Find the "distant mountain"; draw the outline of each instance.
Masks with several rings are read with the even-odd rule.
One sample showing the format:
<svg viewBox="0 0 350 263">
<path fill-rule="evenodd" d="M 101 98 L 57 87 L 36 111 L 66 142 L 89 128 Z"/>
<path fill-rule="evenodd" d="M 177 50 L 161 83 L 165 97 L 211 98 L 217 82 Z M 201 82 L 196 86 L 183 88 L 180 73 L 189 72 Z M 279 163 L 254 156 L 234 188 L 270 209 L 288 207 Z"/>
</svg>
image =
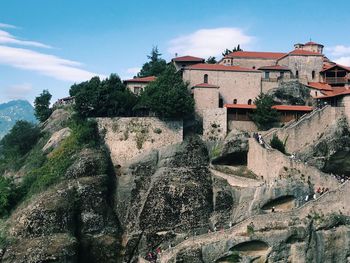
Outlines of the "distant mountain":
<svg viewBox="0 0 350 263">
<path fill-rule="evenodd" d="M 18 119 L 19 120 L 24 120 L 35 123 L 37 122 L 34 115 L 34 109 L 32 105 L 27 101 L 23 100 L 14 100 L 9 102 L 1 104 L 0 105 L 0 139 L 11 129 Z"/>
</svg>

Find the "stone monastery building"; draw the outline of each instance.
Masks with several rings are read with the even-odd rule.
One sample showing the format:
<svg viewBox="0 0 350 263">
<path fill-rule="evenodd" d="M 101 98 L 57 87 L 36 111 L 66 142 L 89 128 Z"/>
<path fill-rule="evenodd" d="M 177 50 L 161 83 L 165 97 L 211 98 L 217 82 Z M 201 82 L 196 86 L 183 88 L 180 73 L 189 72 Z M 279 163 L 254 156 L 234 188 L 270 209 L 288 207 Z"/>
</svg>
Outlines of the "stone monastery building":
<svg viewBox="0 0 350 263">
<path fill-rule="evenodd" d="M 195 100 L 197 113 L 203 117 L 204 111 L 227 108 L 226 116 L 229 121 L 231 113 L 237 115 L 230 118 L 239 121 L 246 121 L 242 115 L 242 111 L 248 112 L 254 109 L 254 100 L 261 92 L 265 93 L 270 90 L 278 87 L 283 83 L 294 81 L 298 81 L 310 89 L 310 93 L 314 98 L 321 99 L 334 106 L 344 103 L 343 97 L 350 97 L 350 68 L 330 61 L 323 53 L 323 45 L 313 42 L 294 44 L 294 50 L 288 53 L 274 52 L 262 52 L 240 51 L 233 52 L 225 56 L 216 64 L 206 64 L 203 58 L 190 56 L 174 57 L 172 62 L 178 70 L 182 71 L 184 81 L 188 82 Z M 293 116 L 297 117 L 313 109 L 309 106 L 278 105 L 276 109 L 286 113 L 284 120 L 289 121 Z M 149 81 L 154 81 L 153 77 L 139 78 L 124 81 L 133 92 L 137 93 L 145 87 Z M 236 114 L 239 110 L 240 117 Z"/>
</svg>

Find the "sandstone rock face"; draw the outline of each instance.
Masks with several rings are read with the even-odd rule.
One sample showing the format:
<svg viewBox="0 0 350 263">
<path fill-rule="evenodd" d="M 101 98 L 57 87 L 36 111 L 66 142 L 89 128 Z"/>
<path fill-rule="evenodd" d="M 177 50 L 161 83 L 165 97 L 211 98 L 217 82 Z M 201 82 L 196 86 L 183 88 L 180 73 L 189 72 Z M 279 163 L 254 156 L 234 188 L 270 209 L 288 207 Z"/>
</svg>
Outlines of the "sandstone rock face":
<svg viewBox="0 0 350 263">
<path fill-rule="evenodd" d="M 42 125 L 44 131 L 51 133 L 54 133 L 62 129 L 67 127 L 67 123 L 71 116 L 71 112 L 67 111 L 69 110 L 61 109 L 56 109 L 51 115 Z"/>
<path fill-rule="evenodd" d="M 347 122 L 345 117 L 338 119 L 339 120 L 322 133 L 320 135 L 316 143 L 307 148 L 300 152 L 300 155 L 302 159 L 324 171 L 328 172 L 332 172 L 338 174 L 350 175 L 350 128 Z"/>
<path fill-rule="evenodd" d="M 71 129 L 69 128 L 64 128 L 54 133 L 46 144 L 43 148 L 43 152 L 47 152 L 51 149 L 58 147 L 62 141 L 66 138 L 70 136 L 71 132 Z"/>
<path fill-rule="evenodd" d="M 212 161 L 213 164 L 219 163 L 222 164 L 246 164 L 247 161 L 248 143 L 249 134 L 247 132 L 243 132 L 236 130 L 232 130 L 221 143 L 211 143 Z"/>
<path fill-rule="evenodd" d="M 312 98 L 311 98 L 309 89 L 307 88 L 302 84 L 298 81 L 290 81 L 288 82 L 282 82 L 278 88 L 275 88 L 268 91 L 267 94 L 271 95 L 274 99 L 274 100 L 277 104 L 294 105 L 305 105 L 313 102 Z"/>
<path fill-rule="evenodd" d="M 81 156 L 67 171 L 66 180 L 52 188 L 34 197 L 17 208 L 8 221 L 10 237 L 14 242 L 6 249 L 1 262 L 114 262 L 118 256 L 118 250 L 121 231 L 117 216 L 113 213 L 112 204 L 111 181 L 106 168 L 106 156 L 102 150 L 87 149 L 82 151 Z"/>
</svg>

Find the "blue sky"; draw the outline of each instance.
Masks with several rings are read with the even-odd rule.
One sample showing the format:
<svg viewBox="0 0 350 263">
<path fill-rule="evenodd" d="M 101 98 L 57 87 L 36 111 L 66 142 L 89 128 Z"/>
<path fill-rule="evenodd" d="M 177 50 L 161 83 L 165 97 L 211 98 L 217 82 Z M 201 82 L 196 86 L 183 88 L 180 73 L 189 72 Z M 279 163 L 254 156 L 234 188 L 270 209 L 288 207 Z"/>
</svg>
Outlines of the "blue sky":
<svg viewBox="0 0 350 263">
<path fill-rule="evenodd" d="M 155 0 L 142 1 L 92 0 L 1 0 L 0 17 L 0 102 L 16 99 L 26 99 L 31 102 L 44 89 L 48 89 L 53 95 L 53 100 L 68 95 L 69 87 L 74 83 L 89 79 L 93 75 L 107 76 L 111 73 L 117 73 L 124 79 L 133 76 L 146 60 L 152 46 L 157 45 L 166 60 L 170 60 L 176 52 L 180 55 L 213 56 L 220 58 L 221 51 L 239 44 L 245 50 L 270 51 L 291 51 L 294 43 L 312 40 L 324 44 L 326 48 L 325 52 L 328 57 L 340 63 L 350 66 L 350 36 L 347 31 L 350 20 L 348 12 L 350 4 L 347 0 L 334 2 L 328 1 L 266 0 L 262 1 L 206 0 L 179 0 L 175 1 Z"/>
</svg>

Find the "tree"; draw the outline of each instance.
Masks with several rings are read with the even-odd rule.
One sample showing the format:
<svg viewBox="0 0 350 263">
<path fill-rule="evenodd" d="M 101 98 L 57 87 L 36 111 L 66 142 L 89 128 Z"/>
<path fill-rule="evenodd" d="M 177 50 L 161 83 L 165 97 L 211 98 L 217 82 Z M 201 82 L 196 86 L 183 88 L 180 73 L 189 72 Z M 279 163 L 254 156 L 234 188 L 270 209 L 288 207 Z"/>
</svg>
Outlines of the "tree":
<svg viewBox="0 0 350 263">
<path fill-rule="evenodd" d="M 165 60 L 161 58 L 161 55 L 158 50 L 157 46 L 152 48 L 151 55 L 147 56 L 150 61 L 143 64 L 142 68 L 138 74 L 137 76 L 139 77 L 158 76 L 165 70 L 167 64 Z"/>
<path fill-rule="evenodd" d="M 48 90 L 43 90 L 43 92 L 37 97 L 36 97 L 34 102 L 35 108 L 35 115 L 37 119 L 41 122 L 42 122 L 46 121 L 51 114 L 52 113 L 52 109 L 50 109 L 50 101 L 52 97 Z"/>
<path fill-rule="evenodd" d="M 23 156 L 32 149 L 32 148 L 36 143 L 40 137 L 41 133 L 39 128 L 35 125 L 26 121 L 17 121 L 8 134 L 4 136 L 0 142 L 1 150 L 5 158 L 17 158 Z"/>
<path fill-rule="evenodd" d="M 111 74 L 110 77 L 102 81 L 98 77 L 94 77 L 89 81 L 84 82 L 71 86 L 70 95 L 75 96 L 75 105 L 74 107 L 78 114 L 83 117 L 104 117 L 127 116 L 132 115 L 133 109 L 137 102 L 137 97 L 122 83 L 120 78 L 115 74 Z"/>
<path fill-rule="evenodd" d="M 181 77 L 181 73 L 176 71 L 175 67 L 172 65 L 168 65 L 165 71 L 153 82 L 149 84 L 141 94 L 140 98 L 140 102 L 139 106 L 146 107 L 156 114 L 160 117 L 165 118 L 181 119 L 189 116 L 193 113 L 194 109 L 194 101 L 190 93 L 188 88 L 188 84 L 184 83 Z"/>
<path fill-rule="evenodd" d="M 217 62 L 215 57 L 211 57 L 211 55 L 206 61 L 207 64 L 216 64 Z"/>
<path fill-rule="evenodd" d="M 276 134 L 274 134 L 270 142 L 270 146 L 275 149 L 276 149 L 281 152 L 285 154 L 286 152 L 284 143 L 280 140 Z"/>
<path fill-rule="evenodd" d="M 235 46 L 231 51 L 230 49 L 226 49 L 222 54 L 222 56 L 225 56 L 231 53 L 239 51 L 244 51 L 240 48 L 240 44 L 238 44 L 236 48 Z"/>
<path fill-rule="evenodd" d="M 254 113 L 252 114 L 252 118 L 253 120 L 260 130 L 266 130 L 272 127 L 273 127 L 274 123 L 278 122 L 280 117 L 278 112 L 274 109 L 272 107 L 274 104 L 273 98 L 266 94 L 262 93 L 255 99 L 254 104 L 256 105 L 256 109 Z"/>
</svg>

